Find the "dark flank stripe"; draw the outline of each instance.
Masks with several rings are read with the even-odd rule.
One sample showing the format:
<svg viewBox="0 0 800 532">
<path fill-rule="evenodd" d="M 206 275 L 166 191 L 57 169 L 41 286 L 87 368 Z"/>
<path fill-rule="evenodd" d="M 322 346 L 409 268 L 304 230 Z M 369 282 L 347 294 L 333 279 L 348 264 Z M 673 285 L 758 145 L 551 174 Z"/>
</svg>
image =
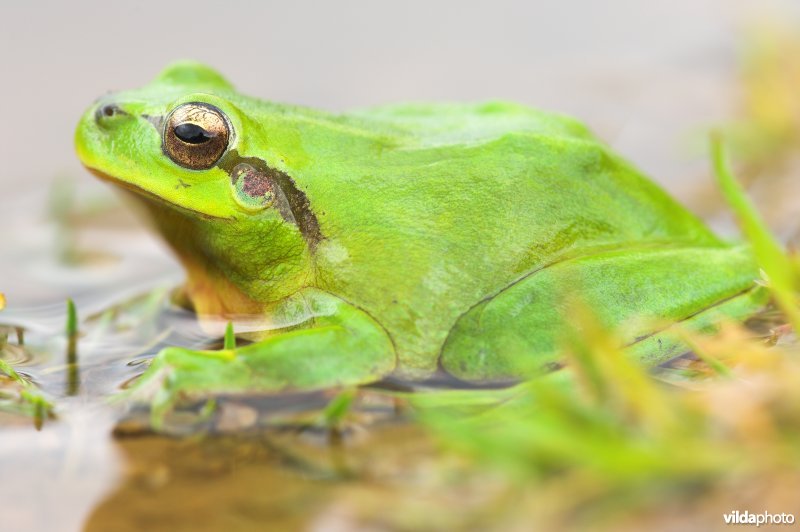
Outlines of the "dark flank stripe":
<svg viewBox="0 0 800 532">
<path fill-rule="evenodd" d="M 283 215 L 286 220 L 295 223 L 312 251 L 323 238 L 317 219 L 304 192 L 298 189 L 291 177 L 285 173 L 270 167 L 261 159 L 253 157 L 241 157 L 236 150 L 229 150 L 216 165 L 230 175 L 235 167 L 239 164 L 244 163 L 248 164 L 270 178 L 273 183 L 277 185 L 285 197 L 291 212 L 291 217 Z"/>
</svg>

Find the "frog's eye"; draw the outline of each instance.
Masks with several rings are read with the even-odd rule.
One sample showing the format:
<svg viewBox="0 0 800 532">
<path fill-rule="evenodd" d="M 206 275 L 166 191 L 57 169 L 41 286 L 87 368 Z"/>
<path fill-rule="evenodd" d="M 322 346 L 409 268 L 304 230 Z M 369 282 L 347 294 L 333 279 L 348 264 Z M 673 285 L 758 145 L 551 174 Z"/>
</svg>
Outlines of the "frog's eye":
<svg viewBox="0 0 800 532">
<path fill-rule="evenodd" d="M 227 119 L 221 111 L 215 107 L 204 103 L 186 103 L 175 108 L 168 116 L 165 122 L 163 137 L 163 151 L 172 161 L 181 166 L 195 170 L 207 169 L 213 166 L 220 158 L 227 148 L 230 132 Z"/>
</svg>

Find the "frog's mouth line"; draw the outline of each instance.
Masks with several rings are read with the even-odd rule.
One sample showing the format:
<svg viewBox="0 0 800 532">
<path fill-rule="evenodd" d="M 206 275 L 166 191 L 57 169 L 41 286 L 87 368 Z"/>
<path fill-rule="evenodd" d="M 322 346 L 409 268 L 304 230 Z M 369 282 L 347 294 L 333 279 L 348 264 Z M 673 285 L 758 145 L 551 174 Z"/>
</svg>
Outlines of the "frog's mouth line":
<svg viewBox="0 0 800 532">
<path fill-rule="evenodd" d="M 92 167 L 84 165 L 91 173 L 103 181 L 109 182 L 115 185 L 139 195 L 189 215 L 213 220 L 232 221 L 232 218 L 214 216 L 209 214 L 185 207 L 169 201 L 137 185 L 124 181 L 102 171 Z"/>
</svg>

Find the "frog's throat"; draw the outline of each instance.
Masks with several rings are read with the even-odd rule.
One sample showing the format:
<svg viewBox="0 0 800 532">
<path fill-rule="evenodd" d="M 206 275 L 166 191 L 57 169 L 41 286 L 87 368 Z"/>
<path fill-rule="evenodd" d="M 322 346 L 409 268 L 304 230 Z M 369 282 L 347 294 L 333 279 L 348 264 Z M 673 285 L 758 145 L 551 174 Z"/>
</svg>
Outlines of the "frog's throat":
<svg viewBox="0 0 800 532">
<path fill-rule="evenodd" d="M 209 264 L 204 264 L 196 251 L 191 248 L 190 239 L 180 238 L 181 230 L 191 218 L 198 218 L 226 221 L 227 219 L 210 215 L 174 204 L 142 188 L 114 177 L 94 168 L 87 167 L 89 171 L 102 180 L 110 182 L 117 186 L 137 204 L 144 207 L 150 214 L 149 219 L 154 220 L 160 232 L 177 256 L 187 273 L 187 279 L 184 291 L 197 314 L 203 316 L 239 316 L 247 314 L 254 315 L 262 313 L 265 305 L 249 297 L 220 271 Z"/>
<path fill-rule="evenodd" d="M 132 199 L 133 203 L 146 211 L 145 219 L 155 224 L 156 232 L 162 236 L 179 260 L 187 273 L 187 280 L 184 291 L 199 315 L 235 317 L 245 315 L 255 315 L 262 314 L 271 301 L 279 300 L 291 294 L 297 287 L 295 282 L 279 283 L 268 293 L 257 299 L 252 297 L 211 261 L 203 259 L 204 253 L 196 246 L 195 239 L 186 236 L 196 234 L 192 227 L 198 223 L 230 223 L 232 219 L 214 216 L 176 205 L 135 185 L 120 180 L 93 168 L 87 168 L 95 175 L 118 186 L 121 192 Z M 306 237 L 309 250 L 313 251 L 309 241 Z"/>
<path fill-rule="evenodd" d="M 264 312 L 265 303 L 251 298 L 224 273 L 215 263 L 204 258 L 204 253 L 193 238 L 187 238 L 188 235 L 196 234 L 196 224 L 214 222 L 199 222 L 196 216 L 188 216 L 164 202 L 150 201 L 149 196 L 144 196 L 135 191 L 124 189 L 124 193 L 130 196 L 134 203 L 147 212 L 145 218 L 155 225 L 156 230 L 164 239 L 180 261 L 186 272 L 187 277 L 184 292 L 198 315 L 209 316 L 240 317 L 244 315 L 258 315 Z M 227 223 L 223 220 L 217 223 Z"/>
<path fill-rule="evenodd" d="M 261 315 L 264 311 L 265 307 L 264 303 L 256 301 L 249 297 L 224 275 L 213 269 L 209 269 L 208 264 L 202 264 L 190 255 L 182 255 L 176 250 L 187 274 L 187 278 L 184 290 L 196 313 L 201 316 L 207 316 L 236 318 L 246 315 Z"/>
</svg>

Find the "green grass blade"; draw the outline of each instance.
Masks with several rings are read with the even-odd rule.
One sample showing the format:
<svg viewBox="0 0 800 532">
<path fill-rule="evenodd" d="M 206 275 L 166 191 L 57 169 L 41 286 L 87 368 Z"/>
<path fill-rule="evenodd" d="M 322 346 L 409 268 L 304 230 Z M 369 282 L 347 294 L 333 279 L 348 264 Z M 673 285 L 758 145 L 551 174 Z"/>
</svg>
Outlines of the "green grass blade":
<svg viewBox="0 0 800 532">
<path fill-rule="evenodd" d="M 66 333 L 69 338 L 75 337 L 78 332 L 78 321 L 76 307 L 72 299 L 67 299 L 67 312 L 66 329 Z"/>
<path fill-rule="evenodd" d="M 733 175 L 728 165 L 723 144 L 719 135 L 712 135 L 711 148 L 714 167 L 717 180 L 726 200 L 736 215 L 746 238 L 751 243 L 755 257 L 767 277 L 769 287 L 776 301 L 796 331 L 800 331 L 800 312 L 795 295 L 797 287 L 797 272 L 792 262 L 766 225 Z"/>
<path fill-rule="evenodd" d="M 223 348 L 226 350 L 236 350 L 236 340 L 233 326 L 232 322 L 228 322 L 225 332 L 224 339 L 224 343 Z"/>
</svg>

